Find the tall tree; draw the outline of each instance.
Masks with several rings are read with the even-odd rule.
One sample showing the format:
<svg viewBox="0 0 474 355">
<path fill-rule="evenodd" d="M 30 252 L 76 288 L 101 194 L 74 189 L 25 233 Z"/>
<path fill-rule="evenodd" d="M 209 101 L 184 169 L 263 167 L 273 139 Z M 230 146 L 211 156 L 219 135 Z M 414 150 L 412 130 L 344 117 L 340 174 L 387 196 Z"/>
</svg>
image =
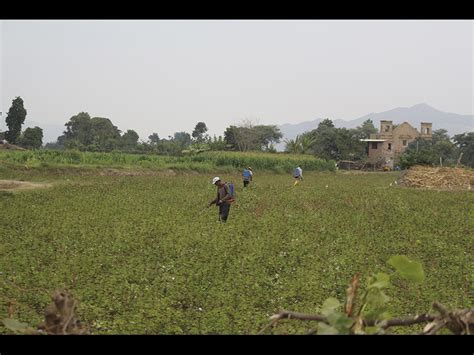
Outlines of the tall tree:
<svg viewBox="0 0 474 355">
<path fill-rule="evenodd" d="M 152 145 L 157 145 L 160 141 L 159 135 L 157 133 L 153 133 L 147 138 L 149 139 L 149 143 Z"/>
<path fill-rule="evenodd" d="M 269 150 L 271 143 L 278 143 L 282 136 L 280 131 L 275 125 L 262 125 L 254 126 L 250 124 L 245 124 L 242 126 L 236 126 L 232 125 L 228 127 L 224 133 L 224 139 L 227 145 L 233 150 L 243 151 L 254 150 Z"/>
<path fill-rule="evenodd" d="M 370 138 L 370 134 L 374 134 L 378 132 L 371 119 L 368 119 L 365 121 L 359 126 L 355 128 L 355 132 L 360 134 L 360 139 Z"/>
<path fill-rule="evenodd" d="M 133 130 L 128 130 L 122 135 L 121 140 L 121 146 L 126 150 L 132 150 L 136 149 L 138 143 L 139 135 Z"/>
<path fill-rule="evenodd" d="M 311 140 L 309 145 L 314 154 L 320 158 L 336 160 L 358 160 L 365 158 L 365 144 L 359 140 L 366 137 L 373 129 L 373 123 L 365 121 L 363 125 L 354 129 L 336 128 L 331 120 L 326 119 L 319 124 L 317 129 L 313 130 L 302 135 L 300 139 L 310 138 Z"/>
<path fill-rule="evenodd" d="M 179 147 L 183 149 L 191 145 L 192 141 L 190 134 L 186 132 L 175 132 L 174 135 L 173 139 L 175 143 L 177 143 Z"/>
<path fill-rule="evenodd" d="M 474 168 L 474 132 L 464 132 L 466 133 L 459 134 L 454 136 L 453 139 L 460 152 L 463 153 L 461 160 L 462 163 L 473 168 Z"/>
<path fill-rule="evenodd" d="M 101 117 L 95 117 L 91 118 L 88 113 L 82 112 L 71 117 L 69 121 L 65 124 L 66 128 L 64 135 L 58 138 L 66 148 L 73 148 L 82 150 L 99 151 L 109 151 L 116 148 L 120 142 L 120 130 L 115 126 L 113 124 L 110 119 Z"/>
<path fill-rule="evenodd" d="M 18 140 L 18 144 L 23 147 L 29 149 L 37 149 L 41 148 L 42 144 L 43 136 L 43 130 L 39 127 L 35 126 L 34 128 L 29 128 L 31 127 L 26 128 L 25 130 Z"/>
<path fill-rule="evenodd" d="M 192 133 L 192 137 L 194 138 L 196 142 L 201 143 L 206 140 L 207 136 L 206 138 L 205 133 L 209 130 L 204 122 L 198 122 L 195 127 Z"/>
<path fill-rule="evenodd" d="M 451 140 L 448 134 L 446 129 L 439 129 L 432 132 L 432 141 L 435 143 L 442 141 L 449 141 Z"/>
<path fill-rule="evenodd" d="M 6 140 L 14 145 L 16 143 L 21 133 L 21 127 L 25 120 L 27 113 L 26 109 L 24 107 L 24 103 L 21 97 L 17 97 L 12 101 L 12 105 L 7 113 L 6 122 L 8 129 L 5 133 Z"/>
<path fill-rule="evenodd" d="M 332 121 L 328 119 L 326 119 L 318 124 L 318 128 L 309 132 L 304 134 L 309 136 L 313 142 L 313 150 L 314 154 L 320 158 L 325 159 L 338 159 L 338 150 L 337 146 L 336 139 L 337 132 Z"/>
<path fill-rule="evenodd" d="M 321 122 L 319 123 L 318 128 L 322 128 L 321 129 L 325 127 L 330 128 L 335 128 L 333 121 L 328 118 L 326 118 Z"/>
<path fill-rule="evenodd" d="M 90 121 L 91 121 L 90 115 L 86 112 L 81 112 L 76 115 L 71 117 L 69 121 L 65 124 L 66 130 L 64 133 L 64 139 L 61 139 L 64 144 L 66 148 L 70 148 L 85 149 L 92 144 L 93 137 L 91 133 L 92 129 Z"/>
<path fill-rule="evenodd" d="M 274 125 L 258 125 L 253 127 L 257 140 L 258 145 L 256 148 L 260 150 L 268 150 L 270 145 L 274 143 L 278 143 L 283 136 L 278 127 Z"/>
</svg>

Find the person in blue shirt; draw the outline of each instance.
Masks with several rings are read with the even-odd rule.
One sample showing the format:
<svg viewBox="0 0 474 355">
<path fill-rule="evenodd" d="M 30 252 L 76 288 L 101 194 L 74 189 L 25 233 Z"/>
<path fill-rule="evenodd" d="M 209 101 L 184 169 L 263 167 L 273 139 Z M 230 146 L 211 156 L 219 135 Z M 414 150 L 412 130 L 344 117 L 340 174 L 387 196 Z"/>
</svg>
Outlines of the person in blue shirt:
<svg viewBox="0 0 474 355">
<path fill-rule="evenodd" d="M 248 186 L 250 182 L 251 180 L 252 182 L 253 174 L 252 169 L 251 167 L 247 167 L 249 168 L 243 170 L 242 176 L 243 178 L 243 182 L 244 188 Z"/>
</svg>

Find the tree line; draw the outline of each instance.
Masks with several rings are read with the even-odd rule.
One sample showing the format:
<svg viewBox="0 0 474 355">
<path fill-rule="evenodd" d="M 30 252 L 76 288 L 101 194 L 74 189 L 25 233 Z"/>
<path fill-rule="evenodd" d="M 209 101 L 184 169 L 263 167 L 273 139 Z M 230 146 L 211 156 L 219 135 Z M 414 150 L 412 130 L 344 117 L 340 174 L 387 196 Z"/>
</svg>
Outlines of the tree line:
<svg viewBox="0 0 474 355">
<path fill-rule="evenodd" d="M 294 139 L 285 140 L 287 152 L 294 153 L 313 154 L 321 158 L 328 160 L 363 160 L 367 154 L 367 145 L 359 140 L 369 137 L 369 135 L 378 132 L 371 120 L 367 120 L 360 126 L 354 129 L 340 128 L 336 128 L 331 120 L 327 118 L 320 123 L 316 129 L 304 133 L 298 136 Z"/>
<path fill-rule="evenodd" d="M 132 129 L 122 132 L 109 118 L 99 117 L 92 117 L 86 112 L 80 112 L 69 119 L 65 124 L 65 132 L 54 142 L 46 143 L 44 149 L 74 149 L 82 151 L 94 151 L 103 152 L 118 151 L 132 153 L 153 153 L 167 155 L 177 155 L 188 154 L 208 150 L 224 150 L 247 151 L 251 150 L 276 152 L 274 144 L 279 142 L 282 137 L 280 130 L 274 125 L 253 125 L 250 121 L 246 121 L 239 125 L 232 125 L 225 130 L 224 136 L 210 137 L 205 122 L 198 122 L 191 134 L 184 131 L 177 132 L 166 138 L 161 138 L 158 133 L 153 132 L 146 141 L 140 141 L 138 133 Z M 0 134 L 0 139 L 6 139 L 9 143 L 14 144 L 30 149 L 38 149 L 42 147 L 43 133 L 40 127 L 28 128 L 21 132 L 21 127 L 25 120 L 27 112 L 22 99 L 18 97 L 14 99 L 6 118 L 8 130 Z"/>
<path fill-rule="evenodd" d="M 146 141 L 140 141 L 137 132 L 131 129 L 122 132 L 110 119 L 102 117 L 92 117 L 86 112 L 80 112 L 69 119 L 65 124 L 65 132 L 53 143 L 47 143 L 43 148 L 50 149 L 76 149 L 82 151 L 95 151 L 104 152 L 117 151 L 133 153 L 149 153 L 178 156 L 185 154 L 193 154 L 208 150 L 255 151 L 276 152 L 275 145 L 284 137 L 276 125 L 258 125 L 246 120 L 239 124 L 227 127 L 223 135 L 210 137 L 205 122 L 198 122 L 191 133 L 181 131 L 162 139 L 157 132 L 153 132 Z M 336 128 L 331 119 L 325 119 L 313 130 L 304 133 L 293 139 L 285 139 L 285 152 L 291 154 L 312 154 L 322 159 L 338 161 L 342 160 L 363 161 L 367 157 L 368 145 L 360 139 L 367 138 L 377 130 L 370 118 L 354 129 Z M 429 165 L 455 165 L 461 156 L 460 163 L 474 168 L 474 132 L 468 132 L 449 137 L 445 129 L 434 130 L 431 140 L 417 139 L 409 144 L 399 161 L 399 165 L 403 168 L 418 164 Z M 43 145 L 43 130 L 39 127 L 28 127 L 22 133 L 21 128 L 25 120 L 27 112 L 22 99 L 18 96 L 13 101 L 6 118 L 8 130 L 0 133 L 0 139 L 5 139 L 10 143 L 29 149 L 40 149 Z"/>
</svg>

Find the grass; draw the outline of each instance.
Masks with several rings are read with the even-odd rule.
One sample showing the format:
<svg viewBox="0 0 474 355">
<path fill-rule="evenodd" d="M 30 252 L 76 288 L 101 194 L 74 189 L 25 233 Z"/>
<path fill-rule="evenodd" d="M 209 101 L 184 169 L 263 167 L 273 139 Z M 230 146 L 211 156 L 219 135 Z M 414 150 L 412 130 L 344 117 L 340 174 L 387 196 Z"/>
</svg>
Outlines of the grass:
<svg viewBox="0 0 474 355">
<path fill-rule="evenodd" d="M 13 167 L 40 168 L 51 169 L 49 168 L 74 167 L 88 168 L 101 167 L 128 168 L 163 169 L 190 170 L 202 172 L 225 171 L 232 169 L 242 169 L 250 165 L 255 169 L 271 170 L 275 172 L 291 172 L 296 166 L 300 165 L 304 171 L 335 171 L 335 162 L 318 159 L 310 155 L 293 155 L 285 154 L 226 152 L 206 152 L 194 155 L 180 157 L 139 154 L 129 154 L 117 152 L 107 153 L 72 151 L 37 150 L 35 151 L 0 151 L 0 163 L 9 165 Z"/>
<path fill-rule="evenodd" d="M 255 171 L 255 181 L 244 192 L 238 174 L 230 173 L 222 176 L 225 180 L 236 182 L 237 202 L 232 206 L 227 224 L 217 223 L 217 208 L 205 209 L 206 203 L 214 198 L 215 188 L 210 184 L 211 174 L 190 174 L 139 176 L 80 176 L 68 170 L 59 175 L 44 169 L 17 170 L 4 168 L 0 170 L 0 179 L 18 179 L 56 183 L 53 188 L 0 194 L 0 319 L 6 318 L 9 303 L 15 305 L 14 318 L 35 325 L 41 323 L 44 308 L 50 301 L 50 292 L 59 287 L 68 287 L 79 301 L 78 317 L 91 327 L 93 334 L 256 334 L 268 321 L 268 317 L 281 309 L 314 313 L 327 297 L 335 297 L 343 301 L 347 285 L 354 274 L 360 271 L 365 278 L 374 272 L 392 270 L 386 261 L 394 254 L 403 254 L 422 263 L 426 276 L 424 284 L 412 286 L 397 278 L 387 293 L 391 297 L 389 312 L 394 316 L 406 316 L 428 312 L 432 301 L 437 300 L 452 308 L 472 307 L 472 244 L 474 194 L 466 192 L 447 192 L 425 191 L 389 186 L 398 173 L 351 174 L 339 172 L 308 172 L 301 184 L 294 188 L 292 175 Z M 283 322 L 276 332 L 304 333 L 311 323 Z"/>
</svg>

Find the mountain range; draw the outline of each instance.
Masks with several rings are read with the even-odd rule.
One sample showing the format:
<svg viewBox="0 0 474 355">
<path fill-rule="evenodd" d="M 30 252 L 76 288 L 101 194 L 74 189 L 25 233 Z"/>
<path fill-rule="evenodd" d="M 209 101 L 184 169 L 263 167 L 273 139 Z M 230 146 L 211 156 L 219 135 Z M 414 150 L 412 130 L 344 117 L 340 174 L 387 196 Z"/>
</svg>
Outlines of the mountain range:
<svg viewBox="0 0 474 355">
<path fill-rule="evenodd" d="M 420 122 L 432 122 L 432 130 L 442 129 L 446 129 L 450 136 L 466 132 L 474 131 L 474 115 L 464 115 L 440 111 L 432 107 L 425 103 L 421 103 L 410 107 L 399 107 L 387 111 L 376 113 L 371 113 L 355 119 L 349 120 L 336 119 L 332 120 L 335 126 L 339 128 L 354 128 L 360 125 L 368 119 L 372 120 L 376 128 L 380 129 L 380 120 L 392 120 L 394 124 L 400 124 L 406 121 L 420 131 Z M 300 134 L 317 128 L 319 124 L 325 118 L 319 118 L 311 121 L 307 121 L 295 124 L 284 124 L 278 126 L 283 134 L 283 139 L 293 139 Z M 275 146 L 280 151 L 284 149 L 285 143 L 281 142 Z"/>
</svg>

